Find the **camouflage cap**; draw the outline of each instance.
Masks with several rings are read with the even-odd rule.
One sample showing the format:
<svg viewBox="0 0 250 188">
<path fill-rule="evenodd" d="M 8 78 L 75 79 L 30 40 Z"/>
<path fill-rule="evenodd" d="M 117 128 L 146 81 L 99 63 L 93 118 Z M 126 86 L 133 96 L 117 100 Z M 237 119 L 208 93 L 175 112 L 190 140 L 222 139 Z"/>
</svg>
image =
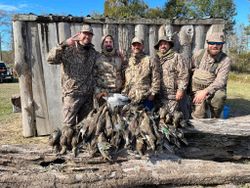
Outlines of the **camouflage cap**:
<svg viewBox="0 0 250 188">
<path fill-rule="evenodd" d="M 144 42 L 143 39 L 137 38 L 139 37 L 134 37 L 132 40 L 131 44 L 135 43 L 139 43 L 143 45 Z"/>
<path fill-rule="evenodd" d="M 223 42 L 224 43 L 225 42 L 225 38 L 223 33 L 221 32 L 215 32 L 213 33 L 209 35 L 208 34 L 207 41 L 208 42 Z"/>
<path fill-rule="evenodd" d="M 93 32 L 93 30 L 91 26 L 87 24 L 84 24 L 82 27 L 81 32 L 85 32 L 90 33 L 93 35 L 94 35 Z"/>
<path fill-rule="evenodd" d="M 161 36 L 158 40 L 158 41 L 155 45 L 154 47 L 157 51 L 159 49 L 159 45 L 161 41 L 163 41 L 170 42 L 172 46 L 174 44 L 173 39 L 173 37 L 171 36 Z"/>
</svg>

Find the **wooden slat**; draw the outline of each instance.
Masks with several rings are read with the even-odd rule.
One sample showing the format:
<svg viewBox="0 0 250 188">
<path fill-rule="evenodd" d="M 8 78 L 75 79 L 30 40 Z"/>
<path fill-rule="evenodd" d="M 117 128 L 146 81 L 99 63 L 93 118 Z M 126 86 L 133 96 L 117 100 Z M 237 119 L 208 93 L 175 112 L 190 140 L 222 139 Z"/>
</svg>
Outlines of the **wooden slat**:
<svg viewBox="0 0 250 188">
<path fill-rule="evenodd" d="M 103 35 L 103 29 L 101 24 L 92 24 L 93 31 L 94 35 L 92 40 L 92 44 L 93 43 L 96 50 L 100 52 L 101 50 L 101 39 Z"/>
<path fill-rule="evenodd" d="M 193 44 L 193 52 L 197 51 L 198 50 L 203 49 L 205 41 L 206 32 L 205 30 L 205 26 L 203 25 L 198 25 L 196 26 L 195 27 L 195 36 Z"/>
<path fill-rule="evenodd" d="M 39 25 L 40 43 L 43 62 L 43 66 L 45 82 L 46 93 L 49 118 L 50 125 L 52 129 L 61 128 L 62 126 L 62 92 L 60 83 L 61 79 L 60 73 L 61 71 L 61 65 L 51 65 L 47 63 L 47 55 L 49 50 L 53 47 L 57 45 L 58 43 L 57 38 L 58 40 L 57 32 L 56 28 L 57 28 L 55 23 L 51 23 L 47 24 L 43 24 Z"/>
<path fill-rule="evenodd" d="M 161 25 L 159 28 L 158 33 L 158 38 L 160 38 L 165 35 L 166 35 L 165 30 L 165 25 Z"/>
<path fill-rule="evenodd" d="M 67 39 L 71 36 L 70 25 L 69 23 L 61 22 L 59 23 L 58 24 L 58 28 L 59 38 L 59 42 L 62 42 Z"/>
<path fill-rule="evenodd" d="M 192 53 L 191 49 L 191 45 L 193 40 L 194 29 L 192 25 L 184 25 L 186 26 L 182 26 L 180 31 L 179 32 L 180 51 L 181 54 L 188 59 L 189 58 L 191 57 L 191 53 Z"/>
<path fill-rule="evenodd" d="M 136 25 L 135 28 L 135 36 L 144 40 L 144 51 L 147 55 L 149 52 L 149 42 L 148 40 L 149 30 L 147 25 L 138 24 L 140 25 Z"/>
<path fill-rule="evenodd" d="M 19 76 L 19 82 L 21 99 L 22 109 L 22 120 L 23 136 L 26 137 L 35 136 L 36 134 L 35 123 L 34 110 L 34 106 L 32 88 L 32 83 L 30 61 L 30 46 L 28 46 L 28 40 L 29 42 L 27 25 L 25 22 L 15 21 L 14 20 L 13 25 L 15 52 L 15 69 L 17 72 Z"/>
<path fill-rule="evenodd" d="M 51 133 L 52 129 L 49 122 L 49 117 L 47 104 L 47 100 L 45 88 L 44 72 L 43 70 L 41 53 L 40 46 L 39 36 L 38 32 L 37 23 L 33 22 L 28 23 L 28 24 L 31 31 L 31 42 L 32 68 L 31 70 L 32 74 L 32 88 L 35 110 L 36 128 L 37 134 L 38 136 L 43 135 L 47 135 Z"/>
<path fill-rule="evenodd" d="M 150 56 L 154 56 L 156 51 L 155 52 L 154 46 L 157 42 L 157 37 L 158 33 L 157 26 L 150 26 L 149 29 L 149 54 Z"/>
<path fill-rule="evenodd" d="M 75 35 L 76 34 L 81 31 L 82 25 L 84 24 L 80 23 L 72 23 L 70 26 L 71 36 Z"/>
</svg>

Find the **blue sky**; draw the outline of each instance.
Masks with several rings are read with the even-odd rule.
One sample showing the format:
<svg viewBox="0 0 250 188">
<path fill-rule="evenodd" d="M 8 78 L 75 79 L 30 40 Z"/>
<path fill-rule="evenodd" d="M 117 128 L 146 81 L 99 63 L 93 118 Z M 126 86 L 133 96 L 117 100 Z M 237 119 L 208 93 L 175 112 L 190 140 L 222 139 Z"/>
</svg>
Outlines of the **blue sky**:
<svg viewBox="0 0 250 188">
<path fill-rule="evenodd" d="M 96 13 L 103 13 L 104 0 L 40 0 L 36 1 L 32 0 L 0 0 L 0 10 L 10 11 L 14 13 L 33 13 L 38 15 L 51 13 L 53 14 L 66 15 L 70 14 L 74 16 L 85 16 L 89 14 Z M 250 0 L 235 0 L 237 15 L 235 18 L 237 25 L 242 24 L 249 25 L 248 16 L 250 13 Z M 145 3 L 149 5 L 149 7 L 162 7 L 167 0 L 144 0 Z"/>
</svg>

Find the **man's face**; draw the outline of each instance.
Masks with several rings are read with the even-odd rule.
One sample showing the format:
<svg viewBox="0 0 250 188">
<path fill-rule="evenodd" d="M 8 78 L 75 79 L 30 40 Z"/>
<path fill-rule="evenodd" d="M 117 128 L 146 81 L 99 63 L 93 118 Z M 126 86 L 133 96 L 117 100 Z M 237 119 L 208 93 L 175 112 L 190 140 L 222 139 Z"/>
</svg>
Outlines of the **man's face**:
<svg viewBox="0 0 250 188">
<path fill-rule="evenodd" d="M 104 40 L 103 44 L 103 48 L 104 48 L 109 52 L 111 52 L 113 49 L 113 41 L 111 37 L 109 36 L 107 36 Z"/>
<path fill-rule="evenodd" d="M 144 47 L 143 46 L 141 43 L 136 42 L 132 44 L 132 53 L 137 54 L 141 53 L 142 52 Z"/>
<path fill-rule="evenodd" d="M 171 47 L 170 43 L 166 41 L 160 41 L 159 46 L 159 51 L 163 54 L 167 52 Z"/>
<path fill-rule="evenodd" d="M 208 42 L 208 52 L 211 56 L 215 56 L 220 52 L 221 52 L 223 47 L 223 43 L 219 42 Z"/>
<path fill-rule="evenodd" d="M 79 38 L 80 43 L 84 45 L 84 44 L 88 44 L 92 42 L 93 34 L 88 32 L 81 32 Z"/>
</svg>

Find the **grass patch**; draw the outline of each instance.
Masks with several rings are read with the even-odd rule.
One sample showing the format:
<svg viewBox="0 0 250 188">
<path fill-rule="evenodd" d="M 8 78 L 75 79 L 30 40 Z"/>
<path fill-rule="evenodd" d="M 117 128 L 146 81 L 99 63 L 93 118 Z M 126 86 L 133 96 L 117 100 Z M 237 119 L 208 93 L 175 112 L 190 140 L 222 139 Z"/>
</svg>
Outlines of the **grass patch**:
<svg viewBox="0 0 250 188">
<path fill-rule="evenodd" d="M 228 82 L 227 91 L 228 97 L 226 103 L 230 108 L 231 114 L 231 116 L 236 116 L 249 115 L 250 113 L 250 107 L 249 109 L 250 103 L 250 74 L 242 74 L 230 73 Z"/>
<path fill-rule="evenodd" d="M 11 96 L 14 94 L 19 94 L 19 87 L 18 83 L 1 83 L 0 86 L 0 123 L 6 123 L 12 120 L 13 118 L 12 106 L 11 101 Z"/>
</svg>

